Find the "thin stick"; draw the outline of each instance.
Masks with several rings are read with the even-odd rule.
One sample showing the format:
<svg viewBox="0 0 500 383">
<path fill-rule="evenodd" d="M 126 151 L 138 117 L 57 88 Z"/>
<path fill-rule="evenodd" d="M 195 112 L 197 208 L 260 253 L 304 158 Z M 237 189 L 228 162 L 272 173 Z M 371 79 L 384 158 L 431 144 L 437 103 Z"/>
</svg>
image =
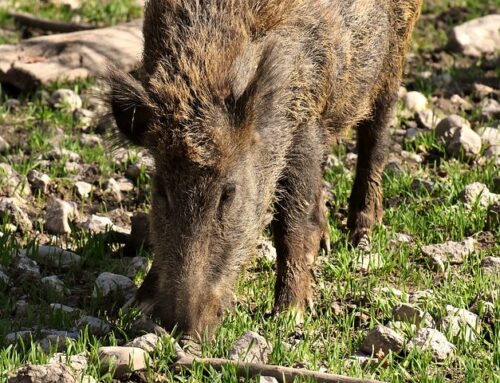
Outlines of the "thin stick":
<svg viewBox="0 0 500 383">
<path fill-rule="evenodd" d="M 66 22 L 39 18 L 31 14 L 22 12 L 9 11 L 7 14 L 20 24 L 44 30 L 49 31 L 65 33 L 86 30 L 96 29 L 94 25 Z"/>
<path fill-rule="evenodd" d="M 255 363 L 246 363 L 216 358 L 198 358 L 178 353 L 179 359 L 173 366 L 175 368 L 190 368 L 196 363 L 200 363 L 212 367 L 217 371 L 221 371 L 223 367 L 230 366 L 236 367 L 238 377 L 243 377 L 268 376 L 276 378 L 281 383 L 289 383 L 300 377 L 307 377 L 315 379 L 319 383 L 381 383 L 380 381 L 348 377 L 344 376 L 288 367 Z"/>
</svg>

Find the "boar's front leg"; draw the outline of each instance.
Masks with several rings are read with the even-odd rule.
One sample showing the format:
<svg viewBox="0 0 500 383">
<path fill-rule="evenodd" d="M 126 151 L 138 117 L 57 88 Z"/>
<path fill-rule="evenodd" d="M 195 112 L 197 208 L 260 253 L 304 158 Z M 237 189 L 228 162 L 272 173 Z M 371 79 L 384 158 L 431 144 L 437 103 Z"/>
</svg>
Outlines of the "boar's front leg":
<svg viewBox="0 0 500 383">
<path fill-rule="evenodd" d="M 396 94 L 388 92 L 382 94 L 376 99 L 372 116 L 357 126 L 357 138 L 358 156 L 355 180 L 349 202 L 348 226 L 351 232 L 351 240 L 357 245 L 363 237 L 368 236 L 373 225 L 382 221 L 383 210 L 382 201 L 382 175 L 385 164 L 387 133 L 393 108 L 396 101 Z"/>
<path fill-rule="evenodd" d="M 275 214 L 272 226 L 275 244 L 277 251 L 277 279 L 275 289 L 275 311 L 281 311 L 290 308 L 296 309 L 299 313 L 307 307 L 312 307 L 313 299 L 312 287 L 313 279 L 313 265 L 320 248 L 320 241 L 329 248 L 329 238 L 325 212 L 322 176 L 322 166 L 323 150 L 319 130 L 306 131 L 303 137 L 299 138 L 290 155 L 291 160 L 280 181 L 280 197 L 276 205 Z"/>
</svg>

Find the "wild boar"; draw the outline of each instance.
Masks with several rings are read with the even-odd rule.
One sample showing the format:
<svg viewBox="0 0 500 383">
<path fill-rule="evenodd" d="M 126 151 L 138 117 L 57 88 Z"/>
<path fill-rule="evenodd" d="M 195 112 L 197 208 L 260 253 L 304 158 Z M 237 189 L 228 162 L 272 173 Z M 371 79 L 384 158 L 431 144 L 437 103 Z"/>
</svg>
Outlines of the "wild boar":
<svg viewBox="0 0 500 383">
<path fill-rule="evenodd" d="M 150 222 L 150 236 L 155 255 L 154 263 L 137 296 L 143 307 L 168 328 L 175 326 L 187 334 L 213 333 L 231 299 L 233 286 L 241 270 L 255 252 L 256 242 L 272 216 L 271 228 L 278 256 L 275 292 L 275 311 L 293 308 L 301 312 L 313 303 L 313 264 L 321 242 L 328 251 L 329 242 L 322 188 L 323 164 L 333 142 L 346 129 L 357 128 L 358 156 L 356 174 L 349 205 L 348 225 L 355 243 L 368 234 L 373 224 L 382 221 L 382 179 L 388 126 L 402 76 L 406 48 L 421 5 L 419 0 L 151 0 L 145 5 L 144 46 L 140 80 L 112 69 L 109 75 L 111 109 L 120 132 L 133 143 L 147 148 L 154 158 L 155 164 Z"/>
</svg>

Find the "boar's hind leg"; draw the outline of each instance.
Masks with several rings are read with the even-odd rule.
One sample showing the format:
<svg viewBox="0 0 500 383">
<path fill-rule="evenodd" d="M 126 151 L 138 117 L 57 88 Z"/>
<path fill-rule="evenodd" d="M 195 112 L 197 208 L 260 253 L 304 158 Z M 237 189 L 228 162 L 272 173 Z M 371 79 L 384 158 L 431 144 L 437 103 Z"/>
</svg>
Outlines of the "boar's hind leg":
<svg viewBox="0 0 500 383">
<path fill-rule="evenodd" d="M 290 164 L 281 181 L 281 197 L 277 205 L 272 227 L 277 253 L 277 279 L 275 289 L 275 311 L 281 311 L 288 308 L 294 308 L 300 312 L 307 307 L 312 307 L 313 296 L 312 292 L 313 274 L 313 264 L 320 247 L 320 242 L 329 242 L 324 203 L 321 163 L 322 157 L 321 148 L 317 136 L 303 140 L 292 156 L 294 164 Z"/>
<path fill-rule="evenodd" d="M 358 157 L 355 180 L 349 203 L 348 226 L 351 232 L 351 239 L 357 245 L 363 237 L 368 236 L 374 223 L 380 223 L 383 215 L 382 198 L 382 175 L 385 164 L 387 133 L 393 107 L 396 100 L 396 94 L 391 93 L 381 95 L 376 99 L 373 114 L 369 119 L 358 125 L 357 134 Z"/>
</svg>

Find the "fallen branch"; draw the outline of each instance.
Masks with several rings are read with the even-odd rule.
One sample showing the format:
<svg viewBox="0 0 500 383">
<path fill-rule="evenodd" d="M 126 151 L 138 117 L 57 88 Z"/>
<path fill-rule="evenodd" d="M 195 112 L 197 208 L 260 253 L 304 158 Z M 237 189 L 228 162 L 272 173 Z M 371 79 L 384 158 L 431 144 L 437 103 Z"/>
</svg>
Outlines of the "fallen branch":
<svg viewBox="0 0 500 383">
<path fill-rule="evenodd" d="M 380 381 L 348 377 L 344 376 L 288 367 L 255 363 L 245 363 L 233 361 L 225 359 L 213 358 L 199 358 L 188 355 L 181 350 L 177 350 L 178 360 L 174 363 L 173 367 L 177 369 L 187 368 L 191 368 L 193 364 L 200 363 L 213 368 L 217 371 L 221 371 L 223 367 L 230 366 L 235 366 L 238 377 L 244 377 L 269 376 L 274 378 L 283 383 L 289 383 L 300 377 L 305 377 L 314 379 L 319 383 L 381 383 Z"/>
<path fill-rule="evenodd" d="M 31 14 L 22 12 L 9 11 L 8 14 L 11 17 L 17 22 L 22 25 L 40 29 L 46 31 L 65 33 L 79 31 L 95 29 L 97 28 L 94 25 L 77 23 L 59 21 L 41 18 L 35 16 Z"/>
<path fill-rule="evenodd" d="M 18 45 L 0 45 L 0 81 L 20 91 L 30 91 L 39 86 L 62 80 L 72 81 L 90 76 L 99 76 L 107 66 L 112 65 L 124 71 L 130 71 L 137 67 L 139 63 L 143 44 L 142 39 L 142 20 L 137 20 L 132 22 L 107 28 L 97 29 L 61 34 L 56 34 L 23 40 Z"/>
</svg>

